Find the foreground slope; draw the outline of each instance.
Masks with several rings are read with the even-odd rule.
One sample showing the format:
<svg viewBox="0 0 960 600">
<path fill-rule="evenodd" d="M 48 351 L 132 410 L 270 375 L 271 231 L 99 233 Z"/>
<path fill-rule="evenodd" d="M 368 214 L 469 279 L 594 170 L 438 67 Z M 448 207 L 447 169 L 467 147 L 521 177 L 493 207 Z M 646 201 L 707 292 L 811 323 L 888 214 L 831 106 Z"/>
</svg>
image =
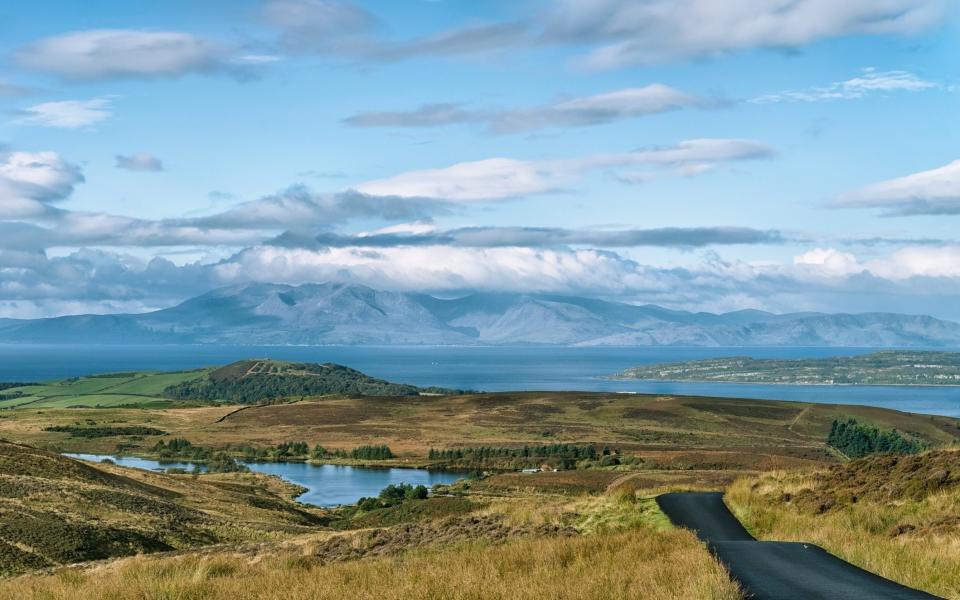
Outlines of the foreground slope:
<svg viewBox="0 0 960 600">
<path fill-rule="evenodd" d="M 297 488 L 254 474 L 206 475 L 198 479 L 185 475 L 168 475 L 106 465 L 94 465 L 27 446 L 0 441 L 0 574 L 6 575 L 28 570 L 110 557 L 188 548 L 219 543 L 261 540 L 308 531 L 322 521 L 317 513 L 290 500 Z"/>
<path fill-rule="evenodd" d="M 938 450 L 911 456 L 877 455 L 815 471 L 775 472 L 739 480 L 729 489 L 726 498 L 731 509 L 758 539 L 811 542 L 860 567 L 906 585 L 949 598 L 960 598 L 960 451 Z"/>
<path fill-rule="evenodd" d="M 721 492 L 682 492 L 664 494 L 657 497 L 657 503 L 674 524 L 693 530 L 742 587 L 747 596 L 756 600 L 807 600 L 811 598 L 828 598 L 840 600 L 870 598 L 878 600 L 935 600 L 935 596 L 899 584 L 854 566 L 809 543 L 756 541 L 742 526 L 724 505 Z"/>
<path fill-rule="evenodd" d="M 656 346 L 660 345 L 733 346 L 960 347 L 960 324 L 919 316 L 882 313 L 840 314 L 801 313 L 778 315 L 756 310 L 719 314 L 684 312 L 651 305 L 640 306 L 580 297 L 543 294 L 475 294 L 457 298 L 438 298 L 424 294 L 378 290 L 358 285 L 328 284 L 283 285 L 275 284 L 254 284 L 218 289 L 164 310 L 144 314 L 86 315 L 48 319 L 0 321 L 0 342 L 83 343 L 93 338 L 102 343 L 341 344 L 518 345 Z"/>
</svg>

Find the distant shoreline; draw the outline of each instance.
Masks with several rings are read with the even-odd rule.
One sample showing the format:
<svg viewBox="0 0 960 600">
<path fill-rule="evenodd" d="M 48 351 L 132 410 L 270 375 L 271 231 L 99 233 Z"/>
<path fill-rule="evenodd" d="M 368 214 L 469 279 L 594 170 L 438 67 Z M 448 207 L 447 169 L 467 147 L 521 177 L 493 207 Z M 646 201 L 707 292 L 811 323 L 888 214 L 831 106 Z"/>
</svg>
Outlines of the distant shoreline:
<svg viewBox="0 0 960 600">
<path fill-rule="evenodd" d="M 960 388 L 960 384 L 905 384 L 883 383 L 816 383 L 782 382 L 744 381 L 694 380 L 662 379 L 652 379 L 609 376 L 599 377 L 605 380 L 618 381 L 661 383 L 690 383 L 713 384 L 748 385 L 797 386 L 842 387 L 883 387 L 946 388 L 953 387 Z"/>
</svg>

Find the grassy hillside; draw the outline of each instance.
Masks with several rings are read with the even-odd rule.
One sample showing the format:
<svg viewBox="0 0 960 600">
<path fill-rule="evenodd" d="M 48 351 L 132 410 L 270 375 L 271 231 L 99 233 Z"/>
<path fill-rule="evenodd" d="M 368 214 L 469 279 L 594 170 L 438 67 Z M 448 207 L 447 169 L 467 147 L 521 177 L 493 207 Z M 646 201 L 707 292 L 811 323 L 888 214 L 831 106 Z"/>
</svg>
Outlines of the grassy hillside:
<svg viewBox="0 0 960 600">
<path fill-rule="evenodd" d="M 196 379 L 175 383 L 165 389 L 164 393 L 167 397 L 184 400 L 220 400 L 233 403 L 254 404 L 273 401 L 285 398 L 338 394 L 372 396 L 417 396 L 421 391 L 450 394 L 451 390 L 432 389 L 426 390 L 410 385 L 398 384 L 370 377 L 356 370 L 334 364 L 297 363 L 269 360 L 249 360 L 238 362 L 213 370 Z"/>
<path fill-rule="evenodd" d="M 822 546 L 856 565 L 911 586 L 948 598 L 960 598 L 960 451 L 945 450 L 907 456 L 877 455 L 811 472 L 775 472 L 739 480 L 728 490 L 727 503 L 753 534 L 762 539 L 808 541 Z"/>
<path fill-rule="evenodd" d="M 322 521 L 320 513 L 294 503 L 289 499 L 297 489 L 276 480 L 251 474 L 235 475 L 205 475 L 197 479 L 187 475 L 176 476 L 81 462 L 30 447 L 0 441 L 0 574 L 6 575 L 26 570 L 110 557 L 195 547 L 204 545 L 275 539 L 279 536 L 311 531 Z"/>
<path fill-rule="evenodd" d="M 419 394 L 447 394 L 455 391 L 438 388 L 423 388 L 376 379 L 350 368 L 334 364 L 295 363 L 263 359 L 239 361 L 223 367 L 176 372 L 139 372 L 104 374 L 36 384 L 12 384 L 0 386 L 0 409 L 23 408 L 95 408 L 116 407 L 163 408 L 215 403 L 258 404 L 305 397 L 332 394 L 376 396 L 415 396 Z"/>
<path fill-rule="evenodd" d="M 561 493 L 536 491 L 507 493 L 505 488 L 478 489 L 466 482 L 446 490 L 450 494 L 369 511 L 349 507 L 336 513 L 340 518 L 330 524 L 346 531 L 321 530 L 260 543 L 222 546 L 80 566 L 0 582 L 0 597 L 59 599 L 176 598 L 218 599 L 359 598 L 367 599 L 450 598 L 529 599 L 571 597 L 586 599 L 629 598 L 708 598 L 733 600 L 740 597 L 736 587 L 690 532 L 671 529 L 651 498 L 620 490 L 584 495 L 582 488 Z"/>
<path fill-rule="evenodd" d="M 170 405 L 170 398 L 163 393 L 166 388 L 181 382 L 195 379 L 205 374 L 206 370 L 167 373 L 141 372 L 109 374 L 74 378 L 56 382 L 22 385 L 5 389 L 0 394 L 0 409 L 19 408 L 56 408 L 134 406 L 142 407 L 149 406 L 161 407 Z"/>
</svg>

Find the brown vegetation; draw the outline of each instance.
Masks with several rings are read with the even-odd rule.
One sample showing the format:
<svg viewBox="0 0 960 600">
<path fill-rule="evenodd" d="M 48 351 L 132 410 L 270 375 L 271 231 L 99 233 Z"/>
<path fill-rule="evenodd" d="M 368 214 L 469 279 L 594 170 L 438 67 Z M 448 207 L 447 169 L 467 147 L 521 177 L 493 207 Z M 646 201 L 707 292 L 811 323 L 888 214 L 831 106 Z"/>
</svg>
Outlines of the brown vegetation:
<svg viewBox="0 0 960 600">
<path fill-rule="evenodd" d="M 728 491 L 726 498 L 731 508 L 754 535 L 761 539 L 805 541 L 820 545 L 852 563 L 896 581 L 949 598 L 960 598 L 960 451 L 935 451 L 913 456 L 878 455 L 812 472 L 777 472 L 738 480 Z"/>
</svg>

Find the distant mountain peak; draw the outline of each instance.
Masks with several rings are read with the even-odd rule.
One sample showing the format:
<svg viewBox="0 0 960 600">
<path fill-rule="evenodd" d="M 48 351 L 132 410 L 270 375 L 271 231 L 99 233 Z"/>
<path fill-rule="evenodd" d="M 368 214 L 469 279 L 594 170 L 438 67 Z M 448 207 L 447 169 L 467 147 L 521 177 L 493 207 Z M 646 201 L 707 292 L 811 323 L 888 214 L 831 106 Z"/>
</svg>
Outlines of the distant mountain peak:
<svg viewBox="0 0 960 600">
<path fill-rule="evenodd" d="M 0 342 L 68 343 L 159 343 L 240 344 L 447 345 L 730 346 L 960 347 L 960 324 L 925 316 L 884 313 L 842 314 L 811 313 L 777 314 L 751 309 L 719 314 L 676 310 L 654 305 L 634 305 L 593 298 L 553 294 L 479 292 L 456 298 L 439 298 L 427 294 L 379 290 L 360 284 L 313 283 L 296 286 L 270 283 L 247 283 L 216 289 L 167 309 L 144 314 L 88 315 L 32 320 L 0 320 Z"/>
</svg>

